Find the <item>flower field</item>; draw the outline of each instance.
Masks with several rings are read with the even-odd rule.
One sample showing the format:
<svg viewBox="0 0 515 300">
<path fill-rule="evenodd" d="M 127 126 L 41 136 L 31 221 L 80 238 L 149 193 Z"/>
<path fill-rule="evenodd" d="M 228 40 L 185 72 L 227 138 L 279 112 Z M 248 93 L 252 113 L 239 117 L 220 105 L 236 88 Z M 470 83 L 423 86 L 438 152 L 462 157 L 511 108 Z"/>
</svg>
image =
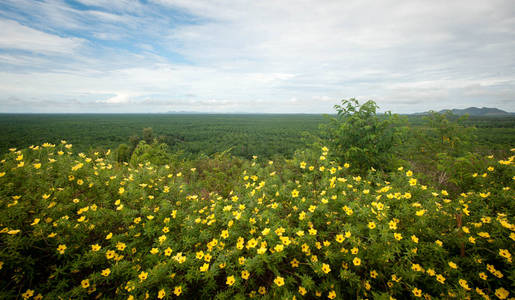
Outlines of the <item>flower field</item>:
<svg viewBox="0 0 515 300">
<path fill-rule="evenodd" d="M 74 152 L 72 145 L 63 141 L 56 145 L 47 143 L 25 149 L 11 149 L 0 164 L 0 299 L 64 299 L 73 298 L 164 299 L 233 298 L 295 299 L 357 299 L 456 298 L 514 299 L 515 292 L 513 260 L 515 245 L 514 157 L 482 157 L 467 176 L 475 188 L 467 193 L 456 194 L 424 185 L 420 177 L 406 167 L 389 174 L 371 171 L 364 177 L 353 174 L 348 164 L 337 165 L 331 157 L 331 149 L 323 147 L 315 153 L 299 152 L 291 160 L 275 161 L 246 160 L 229 192 L 211 190 L 205 170 L 189 165 L 180 166 L 118 163 L 110 152 L 86 154 Z"/>
</svg>

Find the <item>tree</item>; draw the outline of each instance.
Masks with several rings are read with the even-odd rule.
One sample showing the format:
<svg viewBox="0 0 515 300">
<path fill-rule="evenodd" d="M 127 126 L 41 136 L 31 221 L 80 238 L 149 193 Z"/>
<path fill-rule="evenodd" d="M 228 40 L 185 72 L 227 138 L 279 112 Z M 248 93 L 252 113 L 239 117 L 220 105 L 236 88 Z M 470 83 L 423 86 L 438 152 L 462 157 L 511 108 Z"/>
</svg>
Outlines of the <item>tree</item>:
<svg viewBox="0 0 515 300">
<path fill-rule="evenodd" d="M 131 156 L 131 152 L 128 145 L 124 143 L 123 143 L 119 145 L 115 153 L 116 154 L 116 158 L 118 162 L 127 162 L 129 161 Z"/>
<path fill-rule="evenodd" d="M 171 156 L 167 145 L 163 143 L 159 143 L 147 144 L 143 139 L 138 145 L 133 152 L 130 160 L 130 164 L 134 166 L 140 163 L 144 163 L 148 161 L 156 165 L 163 165 L 169 163 Z"/>
<path fill-rule="evenodd" d="M 142 132 L 143 136 L 143 140 L 148 144 L 152 144 L 153 142 L 154 137 L 153 133 L 153 129 L 150 127 L 146 127 L 148 128 L 144 128 Z"/>
<path fill-rule="evenodd" d="M 381 116 L 377 115 L 377 105 L 374 101 L 370 100 L 360 105 L 357 99 L 352 98 L 348 100 L 342 100 L 341 105 L 335 105 L 334 107 L 337 112 L 337 116 L 330 119 L 329 123 L 321 126 L 323 130 L 322 135 L 327 138 L 329 143 L 337 157 L 342 163 L 347 162 L 351 164 L 352 168 L 358 171 L 365 172 L 372 167 L 376 169 L 388 170 L 392 166 L 393 158 L 393 149 L 398 135 L 398 131 L 395 125 L 397 117 L 388 112 Z"/>
</svg>

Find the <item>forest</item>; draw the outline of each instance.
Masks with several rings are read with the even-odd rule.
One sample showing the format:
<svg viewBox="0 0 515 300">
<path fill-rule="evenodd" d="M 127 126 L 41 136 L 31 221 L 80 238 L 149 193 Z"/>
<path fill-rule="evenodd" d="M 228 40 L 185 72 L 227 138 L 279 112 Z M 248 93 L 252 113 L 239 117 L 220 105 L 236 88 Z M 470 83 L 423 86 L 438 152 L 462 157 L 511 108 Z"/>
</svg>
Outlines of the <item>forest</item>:
<svg viewBox="0 0 515 300">
<path fill-rule="evenodd" d="M 47 142 L 55 143 L 63 139 L 73 144 L 76 150 L 82 152 L 92 152 L 110 149 L 114 150 L 121 144 L 131 145 L 142 139 L 144 128 L 152 128 L 152 137 L 167 145 L 170 151 L 189 158 L 229 151 L 233 155 L 243 158 L 250 158 L 254 155 L 265 158 L 280 156 L 291 158 L 296 149 L 301 149 L 313 141 L 315 136 L 320 136 L 319 126 L 329 121 L 334 115 L 282 114 L 0 114 L 0 128 L 3 133 L 0 137 L 0 153 L 6 153 L 11 147 L 26 147 Z M 515 136 L 515 117 L 476 117 L 460 120 L 462 126 L 474 128 L 473 134 L 476 138 L 477 146 L 487 152 L 506 149 L 512 143 Z M 432 126 L 428 120 L 428 116 L 412 115 L 401 115 L 396 125 L 415 131 Z"/>
</svg>

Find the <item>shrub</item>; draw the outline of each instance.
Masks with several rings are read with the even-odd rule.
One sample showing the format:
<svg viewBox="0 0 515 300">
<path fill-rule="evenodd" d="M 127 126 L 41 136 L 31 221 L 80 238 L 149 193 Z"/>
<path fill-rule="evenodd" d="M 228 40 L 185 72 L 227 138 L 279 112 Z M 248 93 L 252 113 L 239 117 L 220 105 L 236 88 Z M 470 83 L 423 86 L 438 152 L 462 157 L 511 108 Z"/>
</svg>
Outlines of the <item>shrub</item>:
<svg viewBox="0 0 515 300">
<path fill-rule="evenodd" d="M 322 135 L 327 138 L 332 149 L 334 149 L 336 156 L 341 163 L 350 162 L 354 169 L 363 173 L 372 167 L 376 169 L 387 170 L 392 169 L 394 158 L 393 152 L 399 132 L 395 125 L 398 120 L 396 116 L 392 116 L 390 112 L 386 112 L 381 116 L 377 115 L 376 111 L 378 107 L 374 101 L 370 100 L 360 105 L 357 99 L 352 98 L 348 100 L 342 100 L 341 105 L 335 105 L 337 116 L 330 119 L 330 123 L 321 125 Z"/>
<path fill-rule="evenodd" d="M 513 277 L 512 254 L 514 250 L 514 156 L 500 160 L 486 158 L 489 165 L 476 176 L 468 173 L 479 189 L 454 196 L 445 191 L 420 184 L 417 175 L 403 167 L 388 175 L 374 170 L 362 176 L 351 175 L 348 167 L 328 158 L 332 149 L 324 147 L 316 153 L 298 153 L 292 160 L 259 162 L 255 159 L 244 164 L 232 190 L 226 195 L 207 190 L 210 174 L 200 176 L 197 172 L 217 168 L 234 172 L 223 160 L 194 170 L 189 164 L 173 171 L 169 165 L 159 166 L 149 162 L 133 165 L 119 164 L 111 153 L 74 154 L 66 142 L 56 146 L 50 144 L 12 151 L 0 163 L 0 298 L 130 298 L 163 297 L 241 299 L 250 297 L 279 298 L 305 297 L 403 299 L 412 297 L 459 298 L 477 298 L 483 295 L 502 298 L 512 296 Z"/>
</svg>

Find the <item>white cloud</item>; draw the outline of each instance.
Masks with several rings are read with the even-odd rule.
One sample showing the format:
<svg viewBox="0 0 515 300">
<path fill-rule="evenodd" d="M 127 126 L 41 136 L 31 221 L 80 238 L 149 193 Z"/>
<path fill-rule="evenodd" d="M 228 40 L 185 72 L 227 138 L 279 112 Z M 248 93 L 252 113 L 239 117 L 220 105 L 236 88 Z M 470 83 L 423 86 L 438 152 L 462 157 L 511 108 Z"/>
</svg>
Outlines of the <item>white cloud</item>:
<svg viewBox="0 0 515 300">
<path fill-rule="evenodd" d="M 39 53 L 52 54 L 68 54 L 72 53 L 82 46 L 84 42 L 82 39 L 73 37 L 71 38 L 66 38 L 47 33 L 22 25 L 15 21 L 4 19 L 0 19 L 0 28 L 2 28 L 2 33 L 0 36 L 0 48 L 22 50 Z"/>
<path fill-rule="evenodd" d="M 0 72 L 0 94 L 18 98 L 35 96 L 42 99 L 74 98 L 94 107 L 129 110 L 148 110 L 174 108 L 222 111 L 297 112 L 332 112 L 332 105 L 344 98 L 357 97 L 362 100 L 375 99 L 383 109 L 401 112 L 420 111 L 427 107 L 456 106 L 482 102 L 481 106 L 496 105 L 515 112 L 515 101 L 509 102 L 509 95 L 515 95 L 515 17 L 515 6 L 509 1 L 372 1 L 306 0 L 302 1 L 150 0 L 148 5 L 128 0 L 79 0 L 89 9 L 78 10 L 61 1 L 42 1 L 30 6 L 26 0 L 5 0 L 13 7 L 28 6 L 26 14 L 33 14 L 38 21 L 29 29 L 30 20 L 16 13 L 8 17 L 20 22 L 3 20 L 15 28 L 0 38 L 0 48 L 24 50 L 61 55 L 50 60 L 18 53 L 0 54 L 11 68 Z M 58 33 L 65 29 L 80 32 L 84 39 L 99 39 L 103 41 L 86 41 Z M 32 68 L 24 59 L 33 59 L 39 68 Z M 14 71 L 19 65 L 23 72 Z"/>
</svg>

